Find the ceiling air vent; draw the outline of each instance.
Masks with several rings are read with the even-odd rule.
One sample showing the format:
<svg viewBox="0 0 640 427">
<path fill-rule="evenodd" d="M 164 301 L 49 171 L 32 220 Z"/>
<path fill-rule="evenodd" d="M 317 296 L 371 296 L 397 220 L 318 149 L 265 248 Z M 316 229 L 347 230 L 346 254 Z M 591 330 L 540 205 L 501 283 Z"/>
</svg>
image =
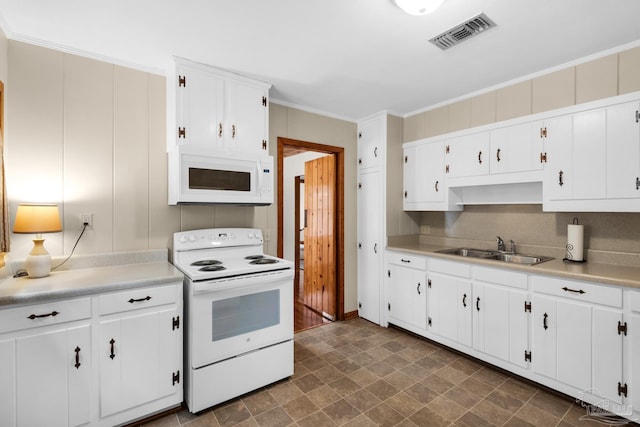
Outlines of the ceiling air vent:
<svg viewBox="0 0 640 427">
<path fill-rule="evenodd" d="M 429 41 L 444 50 L 456 45 L 463 41 L 468 39 L 496 26 L 496 24 L 483 13 L 482 13 L 444 32 Z"/>
</svg>

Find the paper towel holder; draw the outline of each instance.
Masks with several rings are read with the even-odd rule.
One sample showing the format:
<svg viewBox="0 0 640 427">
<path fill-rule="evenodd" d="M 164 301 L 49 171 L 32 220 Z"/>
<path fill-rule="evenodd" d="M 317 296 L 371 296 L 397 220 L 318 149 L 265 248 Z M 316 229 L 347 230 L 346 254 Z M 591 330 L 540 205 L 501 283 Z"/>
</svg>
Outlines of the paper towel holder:
<svg viewBox="0 0 640 427">
<path fill-rule="evenodd" d="M 586 259 L 581 260 L 577 260 L 571 259 L 565 256 L 563 259 L 564 262 L 579 263 L 585 263 Z M 574 249 L 572 244 L 568 243 L 565 247 L 567 251 L 567 253 L 571 253 L 569 252 Z M 574 225 L 579 225 L 579 221 L 577 217 L 574 217 L 572 221 L 573 226 Z"/>
</svg>

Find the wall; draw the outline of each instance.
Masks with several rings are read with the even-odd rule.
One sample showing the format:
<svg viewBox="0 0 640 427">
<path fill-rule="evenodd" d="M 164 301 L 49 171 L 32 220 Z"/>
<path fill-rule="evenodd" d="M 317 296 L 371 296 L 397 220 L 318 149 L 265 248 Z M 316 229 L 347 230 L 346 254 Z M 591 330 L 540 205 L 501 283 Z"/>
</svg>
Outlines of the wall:
<svg viewBox="0 0 640 427">
<path fill-rule="evenodd" d="M 640 46 L 566 67 L 474 96 L 407 117 L 404 122 L 404 141 L 406 142 L 450 132 L 627 93 L 640 91 Z M 499 233 L 503 239 L 512 239 L 519 243 L 563 247 L 566 243 L 566 224 L 578 216 L 587 229 L 586 246 L 592 250 L 640 253 L 640 240 L 637 232 L 640 228 L 640 214 L 606 213 L 543 213 L 540 205 L 526 206 L 466 206 L 464 212 L 423 212 L 418 220 L 425 235 L 440 237 L 465 238 L 492 242 Z"/>
</svg>

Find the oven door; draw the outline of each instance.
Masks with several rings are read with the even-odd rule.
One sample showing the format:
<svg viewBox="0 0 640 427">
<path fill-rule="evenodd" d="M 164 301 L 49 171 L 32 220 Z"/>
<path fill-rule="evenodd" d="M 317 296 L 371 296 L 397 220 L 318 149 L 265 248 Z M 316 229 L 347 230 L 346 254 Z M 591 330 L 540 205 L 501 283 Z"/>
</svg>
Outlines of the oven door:
<svg viewBox="0 0 640 427">
<path fill-rule="evenodd" d="M 253 274 L 244 276 L 190 283 L 189 322 L 188 331 L 191 366 L 194 369 L 278 343 L 293 339 L 293 269 Z"/>
</svg>

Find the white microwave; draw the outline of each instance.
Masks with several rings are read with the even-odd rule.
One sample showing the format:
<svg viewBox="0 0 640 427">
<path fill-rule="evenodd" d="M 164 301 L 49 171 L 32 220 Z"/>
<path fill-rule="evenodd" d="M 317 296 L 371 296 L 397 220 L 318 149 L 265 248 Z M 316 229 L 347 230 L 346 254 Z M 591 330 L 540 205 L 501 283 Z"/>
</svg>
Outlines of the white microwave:
<svg viewBox="0 0 640 427">
<path fill-rule="evenodd" d="M 260 205 L 268 205 L 273 203 L 273 156 L 257 156 L 245 153 L 220 152 L 194 144 L 183 144 L 168 153 L 168 205 L 185 204 L 209 204 Z"/>
</svg>

